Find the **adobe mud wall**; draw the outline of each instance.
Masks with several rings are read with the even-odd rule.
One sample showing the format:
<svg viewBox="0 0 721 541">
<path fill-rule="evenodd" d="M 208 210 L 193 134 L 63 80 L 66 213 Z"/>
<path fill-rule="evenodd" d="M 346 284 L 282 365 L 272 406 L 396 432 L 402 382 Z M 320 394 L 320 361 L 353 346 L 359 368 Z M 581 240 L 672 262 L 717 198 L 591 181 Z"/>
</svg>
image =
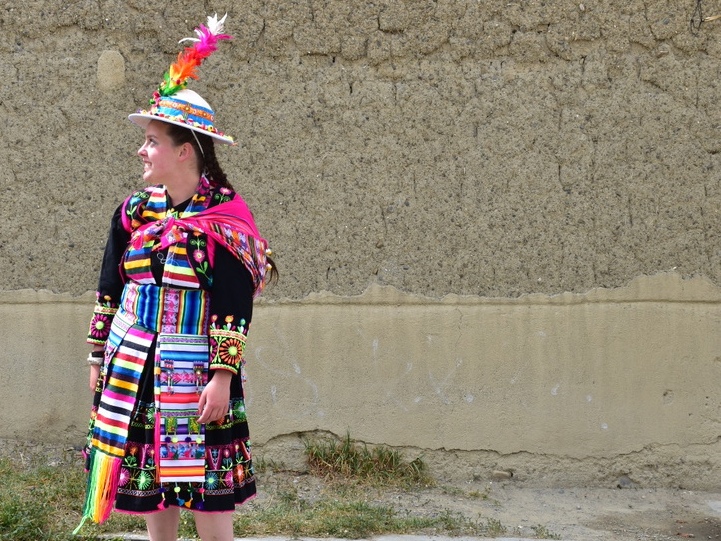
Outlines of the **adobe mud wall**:
<svg viewBox="0 0 721 541">
<path fill-rule="evenodd" d="M 238 147 L 220 149 L 219 158 L 269 239 L 283 278 L 260 305 L 251 336 L 252 357 L 263 360 L 257 396 L 259 444 L 302 430 L 326 430 L 401 447 L 488 453 L 494 462 L 528 453 L 564 468 L 594 456 L 616 461 L 637 452 L 663 470 L 656 482 L 667 482 L 683 456 L 693 483 L 720 483 L 716 393 L 719 326 L 721 151 L 721 21 L 700 22 L 703 16 L 721 14 L 721 1 L 436 1 L 327 2 L 282 0 L 234 3 L 173 1 L 160 8 L 139 2 L 9 2 L 0 7 L 0 207 L 5 224 L 0 230 L 0 368 L 12 382 L 7 399 L 30 406 L 38 395 L 46 397 L 47 417 L 0 417 L 0 437 L 47 436 L 75 440 L 83 433 L 85 376 L 83 335 L 109 218 L 123 197 L 142 184 L 136 151 L 142 135 L 125 117 L 145 104 L 186 37 L 210 13 L 228 11 L 227 31 L 236 37 L 200 68 L 200 80 L 190 84 L 216 108 L 219 127 L 239 140 Z M 373 356 L 359 336 L 392 346 L 365 387 L 358 371 Z M 404 373 L 420 364 L 429 381 L 448 383 L 443 393 L 424 395 Z M 624 302 L 577 303 L 595 291 L 627 291 Z M 306 407 L 277 400 L 269 389 L 275 376 L 286 381 L 285 396 L 296 396 Z M 661 272 L 651 291 L 639 295 L 633 285 Z M 324 369 L 309 379 L 283 377 L 289 366 L 301 373 Z M 347 393 L 338 380 L 352 388 L 350 405 L 338 406 Z M 554 400 L 571 385 L 573 401 Z M 388 417 L 379 423 L 371 416 L 385 408 Z M 518 386 L 517 373 L 534 374 Z M 289 407 L 308 415 L 283 416 Z M 310 386 L 316 401 L 302 399 Z M 456 296 L 470 297 L 473 311 Z M 490 362 L 487 351 L 503 351 Z"/>
</svg>

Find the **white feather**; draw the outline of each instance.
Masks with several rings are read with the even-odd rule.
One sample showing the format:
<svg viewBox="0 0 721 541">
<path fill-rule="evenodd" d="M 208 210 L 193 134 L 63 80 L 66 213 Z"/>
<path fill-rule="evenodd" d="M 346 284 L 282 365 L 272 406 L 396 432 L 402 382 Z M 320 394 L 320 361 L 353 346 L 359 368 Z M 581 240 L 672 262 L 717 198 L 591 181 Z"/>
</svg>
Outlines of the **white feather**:
<svg viewBox="0 0 721 541">
<path fill-rule="evenodd" d="M 207 27 L 210 32 L 214 35 L 222 34 L 224 30 L 224 23 L 227 17 L 227 13 L 218 21 L 217 13 L 213 16 L 208 16 L 207 21 Z M 190 37 L 179 40 L 179 43 L 182 43 L 186 41 L 197 42 L 201 40 L 197 38 Z M 195 31 L 196 35 L 200 36 L 201 32 L 196 29 Z"/>
<path fill-rule="evenodd" d="M 227 17 L 227 13 L 218 21 L 217 13 L 213 16 L 208 16 L 207 22 L 207 26 L 211 33 L 215 35 L 222 34 L 224 30 L 224 24 Z"/>
</svg>

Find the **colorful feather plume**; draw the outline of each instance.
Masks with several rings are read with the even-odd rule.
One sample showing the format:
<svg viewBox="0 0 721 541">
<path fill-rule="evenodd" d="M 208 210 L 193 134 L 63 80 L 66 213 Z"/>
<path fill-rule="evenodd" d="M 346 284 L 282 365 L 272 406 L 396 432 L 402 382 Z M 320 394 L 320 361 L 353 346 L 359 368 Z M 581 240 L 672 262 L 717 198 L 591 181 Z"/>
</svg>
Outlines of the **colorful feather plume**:
<svg viewBox="0 0 721 541">
<path fill-rule="evenodd" d="M 202 63 L 207 58 L 217 49 L 217 43 L 222 40 L 231 39 L 231 36 L 223 33 L 226 14 L 219 20 L 216 14 L 207 18 L 207 25 L 200 24 L 194 31 L 197 37 L 185 38 L 179 42 L 192 41 L 193 45 L 187 47 L 179 53 L 177 61 L 171 65 L 157 91 L 154 95 L 153 103 L 157 103 L 162 96 L 169 96 L 186 87 L 189 79 L 198 79 L 196 70 Z"/>
</svg>

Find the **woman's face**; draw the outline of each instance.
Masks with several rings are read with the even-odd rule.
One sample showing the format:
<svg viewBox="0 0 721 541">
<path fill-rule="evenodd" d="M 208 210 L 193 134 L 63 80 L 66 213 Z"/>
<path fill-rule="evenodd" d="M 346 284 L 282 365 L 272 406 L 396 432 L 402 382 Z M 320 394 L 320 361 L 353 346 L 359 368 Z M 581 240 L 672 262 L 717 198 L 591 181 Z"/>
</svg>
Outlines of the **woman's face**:
<svg viewBox="0 0 721 541">
<path fill-rule="evenodd" d="M 137 153 L 143 162 L 143 178 L 149 184 L 167 184 L 168 180 L 172 180 L 174 174 L 177 170 L 180 146 L 176 146 L 167 133 L 167 124 L 153 120 L 147 126 L 145 130 L 145 140 Z"/>
</svg>

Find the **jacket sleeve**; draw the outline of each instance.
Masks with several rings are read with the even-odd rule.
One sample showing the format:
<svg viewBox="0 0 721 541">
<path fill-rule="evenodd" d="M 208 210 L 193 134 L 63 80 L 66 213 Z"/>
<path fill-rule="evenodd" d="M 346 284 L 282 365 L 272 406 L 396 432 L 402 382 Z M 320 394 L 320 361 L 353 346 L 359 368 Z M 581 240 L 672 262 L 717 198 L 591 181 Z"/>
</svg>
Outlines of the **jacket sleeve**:
<svg viewBox="0 0 721 541">
<path fill-rule="evenodd" d="M 235 374 L 239 373 L 244 362 L 244 350 L 253 310 L 253 281 L 250 273 L 241 262 L 225 249 L 217 246 L 213 270 L 213 285 L 211 289 L 210 311 L 211 317 L 209 328 L 210 355 L 209 370 L 229 370 Z"/>
<path fill-rule="evenodd" d="M 104 344 L 108 337 L 112 320 L 117 310 L 124 284 L 120 271 L 121 260 L 130 239 L 130 235 L 124 228 L 121 221 L 121 205 L 116 210 L 112 218 L 102 262 L 98 286 L 96 293 L 96 300 L 87 340 L 89 344 L 100 345 Z"/>
</svg>

